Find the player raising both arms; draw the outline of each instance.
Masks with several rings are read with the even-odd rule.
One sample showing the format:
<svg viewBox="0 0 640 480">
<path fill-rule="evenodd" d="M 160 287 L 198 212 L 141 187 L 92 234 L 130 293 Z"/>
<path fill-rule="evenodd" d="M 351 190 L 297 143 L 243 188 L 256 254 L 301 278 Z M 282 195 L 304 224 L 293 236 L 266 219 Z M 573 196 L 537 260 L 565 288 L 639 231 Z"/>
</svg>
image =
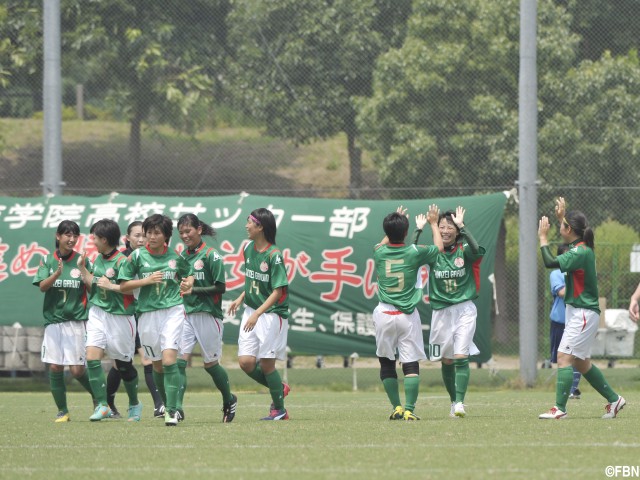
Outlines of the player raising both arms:
<svg viewBox="0 0 640 480">
<path fill-rule="evenodd" d="M 84 282 L 90 290 L 90 307 L 87 325 L 87 362 L 89 377 L 94 397 L 99 402 L 89 420 L 99 421 L 109 416 L 110 410 L 107 401 L 106 376 L 101 364 L 105 353 L 114 360 L 123 379 L 129 399 L 128 421 L 140 421 L 142 406 L 137 397 L 138 381 L 138 374 L 132 362 L 134 351 L 136 328 L 134 314 L 135 300 L 132 294 L 123 295 L 117 282 L 118 273 L 122 265 L 126 263 L 127 257 L 118 250 L 120 231 L 118 224 L 111 219 L 104 219 L 95 223 L 90 230 L 99 254 L 94 263 L 91 274 L 84 266 L 80 266 Z M 82 257 L 86 259 L 86 251 Z"/>
<path fill-rule="evenodd" d="M 231 391 L 227 372 L 219 362 L 222 354 L 223 316 L 221 305 L 222 295 L 226 289 L 224 265 L 222 257 L 216 249 L 207 245 L 202 239 L 203 235 L 215 237 L 215 229 L 200 221 L 195 214 L 185 214 L 178 221 L 178 229 L 182 240 L 186 247 L 182 254 L 192 267 L 194 278 L 193 287 L 186 286 L 183 290 L 183 299 L 187 315 L 183 329 L 178 362 L 183 384 L 178 396 L 178 410 L 182 408 L 182 401 L 187 385 L 186 367 L 196 342 L 200 344 L 205 370 L 212 378 L 215 385 L 222 395 L 223 405 L 223 415 L 222 422 L 229 423 L 234 419 L 238 399 Z"/>
<path fill-rule="evenodd" d="M 275 244 L 276 234 L 276 222 L 272 212 L 264 208 L 260 208 L 251 212 L 247 220 L 246 228 L 250 242 L 244 247 L 245 269 L 245 291 L 228 307 L 228 314 L 233 315 L 244 302 L 244 311 L 240 327 L 238 343 L 239 364 L 243 371 L 257 382 L 267 387 L 273 400 L 269 415 L 261 420 L 287 420 L 289 417 L 284 405 L 284 397 L 289 393 L 289 386 L 282 383 L 281 378 L 276 368 L 276 359 L 286 360 L 286 352 L 289 310 L 288 293 L 288 281 L 281 251 Z"/>
<path fill-rule="evenodd" d="M 393 409 L 389 419 L 420 420 L 414 412 L 419 392 L 420 379 L 419 374 L 419 361 L 426 359 L 420 317 L 416 307 L 422 298 L 422 290 L 416 287 L 416 281 L 420 267 L 437 257 L 443 246 L 437 227 L 438 209 L 437 205 L 431 205 L 427 215 L 422 217 L 431 224 L 434 242 L 433 246 L 415 245 L 405 245 L 409 224 L 405 209 L 401 207 L 384 218 L 383 225 L 385 236 L 381 242 L 374 247 L 374 259 L 377 276 L 379 304 L 373 312 L 376 342 L 376 354 L 380 363 L 380 377 Z M 398 380 L 396 369 L 396 350 L 402 365 L 404 376 L 405 404 L 403 408 L 399 395 Z"/>
<path fill-rule="evenodd" d="M 118 275 L 122 293 L 132 293 L 136 288 L 140 288 L 137 310 L 140 314 L 139 321 L 140 339 L 146 355 L 153 361 L 154 380 L 166 402 L 165 425 L 174 426 L 182 419 L 177 410 L 177 398 L 180 381 L 180 376 L 176 362 L 185 314 L 180 288 L 181 280 L 186 279 L 185 286 L 192 285 L 193 279 L 190 266 L 178 253 L 168 247 L 173 230 L 171 218 L 155 213 L 143 221 L 143 227 L 147 240 L 147 245 L 134 251 L 120 270 Z"/>
<path fill-rule="evenodd" d="M 64 367 L 68 365 L 72 376 L 77 379 L 88 392 L 92 392 L 85 366 L 85 339 L 86 335 L 85 322 L 87 318 L 86 305 L 87 301 L 86 288 L 82 281 L 78 261 L 84 261 L 86 267 L 90 261 L 81 258 L 80 254 L 74 250 L 80 234 L 79 226 L 74 221 L 64 220 L 58 226 L 56 232 L 56 250 L 42 258 L 33 281 L 34 285 L 39 286 L 41 292 L 45 293 L 43 307 L 45 326 L 41 355 L 42 362 L 49 365 L 50 388 L 58 410 L 55 423 L 70 422 L 64 377 Z"/>
<path fill-rule="evenodd" d="M 469 356 L 480 353 L 472 340 L 476 329 L 477 309 L 473 301 L 479 296 L 479 267 L 486 250 L 480 246 L 465 227 L 464 220 L 465 209 L 458 205 L 455 212 L 450 210 L 439 215 L 438 228 L 443 240 L 444 250 L 434 261 L 429 262 L 429 296 L 432 312 L 429 346 L 430 360 L 441 361 L 442 377 L 451 402 L 449 417 L 462 417 L 466 415 L 464 403 L 470 375 Z"/>
<path fill-rule="evenodd" d="M 599 312 L 594 236 L 592 229 L 588 225 L 585 215 L 577 211 L 566 211 L 564 198 L 560 197 L 556 200 L 555 213 L 560 225 L 560 235 L 565 243 L 569 244 L 569 250 L 554 258 L 549 248 L 547 237 L 550 226 L 549 219 L 544 215 L 539 222 L 538 234 L 543 262 L 547 268 L 557 268 L 566 273 L 566 287 L 564 300 L 566 305 L 565 320 L 565 328 L 558 350 L 558 365 L 555 406 L 538 417 L 541 419 L 562 419 L 567 417 L 566 406 L 573 380 L 573 367 L 580 371 L 589 384 L 608 401 L 602 418 L 609 419 L 615 418 L 625 404 L 625 399 L 612 389 L 597 366 L 591 363 L 591 350 L 598 330 L 599 320 Z"/>
</svg>

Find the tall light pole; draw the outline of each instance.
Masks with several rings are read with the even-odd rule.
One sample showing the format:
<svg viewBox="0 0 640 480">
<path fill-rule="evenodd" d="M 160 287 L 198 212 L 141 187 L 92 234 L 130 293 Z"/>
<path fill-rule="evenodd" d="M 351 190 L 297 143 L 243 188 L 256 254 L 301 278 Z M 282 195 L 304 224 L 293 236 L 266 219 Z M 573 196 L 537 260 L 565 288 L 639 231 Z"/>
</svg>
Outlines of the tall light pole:
<svg viewBox="0 0 640 480">
<path fill-rule="evenodd" d="M 60 16 L 60 0 L 43 0 L 44 11 L 43 19 L 44 65 L 43 88 L 43 105 L 44 115 L 43 138 L 43 172 L 42 191 L 45 196 L 50 194 L 61 195 L 63 186 L 62 175 L 62 146 L 61 131 L 62 109 L 61 68 L 61 39 Z"/>
<path fill-rule="evenodd" d="M 520 370 L 521 378 L 527 386 L 534 386 L 537 374 L 537 328 L 538 320 L 537 247 L 537 81 L 537 0 L 520 0 L 520 60 L 519 83 L 519 181 L 518 185 L 520 210 L 519 215 L 519 324 Z"/>
</svg>

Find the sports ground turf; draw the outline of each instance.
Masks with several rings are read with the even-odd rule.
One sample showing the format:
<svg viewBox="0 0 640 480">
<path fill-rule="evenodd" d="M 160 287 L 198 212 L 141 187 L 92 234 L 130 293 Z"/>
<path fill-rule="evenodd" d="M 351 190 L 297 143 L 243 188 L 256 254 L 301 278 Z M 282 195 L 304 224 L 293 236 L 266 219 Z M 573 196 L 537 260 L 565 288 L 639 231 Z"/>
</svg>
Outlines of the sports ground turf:
<svg viewBox="0 0 640 480">
<path fill-rule="evenodd" d="M 295 386 L 287 401 L 291 421 L 265 422 L 258 420 L 267 413 L 270 396 L 247 389 L 251 384 L 238 386 L 239 401 L 236 419 L 230 424 L 222 424 L 219 393 L 203 391 L 197 371 L 192 375 L 194 387 L 185 397 L 186 421 L 175 427 L 165 427 L 162 420 L 151 418 L 150 397 L 144 390 L 140 397 L 146 404 L 141 423 L 129 423 L 123 420 L 87 421 L 93 409 L 87 393 L 75 390 L 68 395 L 72 422 L 54 425 L 55 408 L 49 392 L 0 392 L 0 413 L 4 423 L 0 435 L 0 478 L 92 479 L 171 478 L 280 479 L 316 478 L 355 479 L 546 479 L 564 477 L 584 480 L 609 478 L 604 470 L 609 466 L 636 467 L 640 464 L 638 368 L 609 370 L 612 384 L 627 398 L 627 405 L 616 420 L 602 420 L 604 400 L 586 384 L 582 386 L 583 398 L 569 403 L 569 419 L 558 421 L 539 421 L 536 416 L 554 404 L 553 382 L 543 384 L 533 390 L 503 387 L 496 390 L 488 388 L 479 371 L 466 400 L 467 418 L 451 419 L 443 387 L 437 386 L 437 372 L 426 372 L 416 413 L 423 418 L 419 422 L 388 421 L 391 410 L 384 393 L 371 384 L 366 391 L 329 391 L 314 387 Z M 122 411 L 127 397 L 121 391 L 119 398 Z"/>
</svg>

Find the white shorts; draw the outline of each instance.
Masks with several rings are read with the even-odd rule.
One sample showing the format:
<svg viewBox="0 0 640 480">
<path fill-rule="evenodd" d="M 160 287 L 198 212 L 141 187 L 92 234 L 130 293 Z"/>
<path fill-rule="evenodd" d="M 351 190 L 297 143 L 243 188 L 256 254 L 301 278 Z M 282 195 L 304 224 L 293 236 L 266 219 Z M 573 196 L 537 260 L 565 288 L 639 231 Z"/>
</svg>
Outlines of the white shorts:
<svg viewBox="0 0 640 480">
<path fill-rule="evenodd" d="M 68 321 L 60 323 L 52 324 L 45 326 L 44 335 L 41 351 L 41 362 L 56 365 L 85 365 L 86 355 L 85 343 L 86 339 L 86 332 L 85 321 Z"/>
<path fill-rule="evenodd" d="M 244 332 L 244 326 L 248 318 L 255 310 L 245 305 L 239 332 L 238 345 L 238 356 L 253 356 L 257 359 L 266 358 L 275 358 L 279 360 L 286 360 L 287 356 L 286 354 L 288 327 L 288 320 L 281 317 L 274 313 L 265 313 L 260 316 L 253 330 L 249 332 Z"/>
<path fill-rule="evenodd" d="M 476 327 L 477 311 L 476 305 L 469 300 L 458 304 L 449 306 L 439 310 L 433 310 L 432 314 L 429 344 L 429 356 L 431 361 L 439 361 L 443 358 L 454 359 L 456 355 L 476 355 L 481 353 L 473 342 Z"/>
<path fill-rule="evenodd" d="M 86 347 L 97 347 L 103 349 L 108 356 L 112 359 L 128 362 L 133 359 L 135 347 L 136 325 L 135 319 L 133 315 L 115 315 L 104 310 L 94 305 L 90 308 L 86 327 L 87 333 Z"/>
<path fill-rule="evenodd" d="M 566 304 L 566 311 L 565 315 L 566 321 L 564 332 L 558 348 L 558 352 L 572 355 L 583 360 L 591 357 L 591 351 L 599 326 L 599 313 L 592 310 L 573 307 Z"/>
<path fill-rule="evenodd" d="M 397 349 L 400 363 L 414 362 L 426 359 L 421 322 L 417 308 L 410 314 L 401 313 L 395 306 L 384 303 L 379 303 L 372 315 L 375 330 L 376 346 L 376 356 L 384 357 L 395 361 L 395 354 Z"/>
<path fill-rule="evenodd" d="M 172 307 L 151 312 L 142 313 L 139 318 L 138 324 L 138 328 L 141 345 L 144 350 L 146 357 L 154 361 L 162 360 L 162 351 L 168 349 L 179 350 L 182 330 L 186 315 L 183 305 L 177 305 Z"/>
<path fill-rule="evenodd" d="M 223 324 L 222 319 L 216 319 L 212 314 L 205 312 L 196 312 L 187 314 L 183 327 L 180 348 L 180 354 L 191 354 L 196 343 L 199 343 L 204 363 L 210 363 L 219 361 L 222 355 L 222 346 Z"/>
</svg>

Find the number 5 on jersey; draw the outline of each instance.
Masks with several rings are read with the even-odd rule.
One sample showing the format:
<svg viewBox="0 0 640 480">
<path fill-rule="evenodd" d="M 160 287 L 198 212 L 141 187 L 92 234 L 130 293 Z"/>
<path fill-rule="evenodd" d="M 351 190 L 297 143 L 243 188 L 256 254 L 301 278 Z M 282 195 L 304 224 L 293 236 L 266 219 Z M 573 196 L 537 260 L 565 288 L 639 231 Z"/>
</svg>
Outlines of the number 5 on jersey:
<svg viewBox="0 0 640 480">
<path fill-rule="evenodd" d="M 397 286 L 387 288 L 387 292 L 391 293 L 394 292 L 399 292 L 403 291 L 404 287 L 404 281 L 405 281 L 403 272 L 392 272 L 392 265 L 400 265 L 404 264 L 404 259 L 400 259 L 396 260 L 385 260 L 385 275 L 389 278 L 396 278 L 398 282 Z"/>
</svg>

